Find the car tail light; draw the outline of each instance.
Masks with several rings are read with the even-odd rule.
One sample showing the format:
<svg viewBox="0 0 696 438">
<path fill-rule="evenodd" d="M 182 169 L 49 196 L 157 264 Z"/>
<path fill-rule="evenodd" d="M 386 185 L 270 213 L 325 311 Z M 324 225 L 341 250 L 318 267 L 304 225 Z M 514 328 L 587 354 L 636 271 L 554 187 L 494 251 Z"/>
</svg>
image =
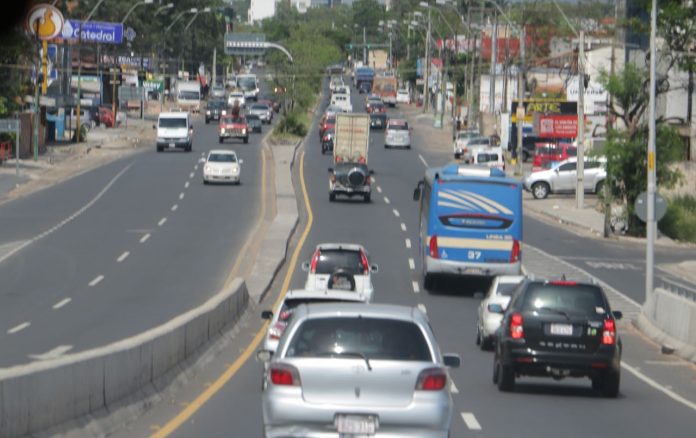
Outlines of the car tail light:
<svg viewBox="0 0 696 438">
<path fill-rule="evenodd" d="M 283 333 L 287 325 L 283 322 L 277 322 L 274 326 L 269 329 L 269 338 L 275 340 L 279 340 Z"/>
<path fill-rule="evenodd" d="M 438 391 L 443 389 L 446 387 L 447 379 L 447 374 L 442 368 L 430 368 L 420 372 L 417 380 L 415 390 L 432 391 Z"/>
<path fill-rule="evenodd" d="M 602 345 L 614 345 L 616 341 L 616 327 L 614 319 L 607 319 L 604 321 L 604 325 L 602 337 Z"/>
<path fill-rule="evenodd" d="M 439 251 L 437 239 L 437 235 L 433 235 L 430 239 L 429 244 L 429 253 L 430 257 L 435 258 L 439 258 Z"/>
<path fill-rule="evenodd" d="M 330 178 L 331 182 L 334 183 L 336 182 L 336 175 L 332 174 Z"/>
<path fill-rule="evenodd" d="M 316 269 L 319 257 L 320 257 L 320 251 L 316 250 L 314 254 L 311 262 L 310 271 L 312 274 L 316 273 Z M 335 181 L 335 176 L 333 176 L 333 177 Z"/>
<path fill-rule="evenodd" d="M 520 242 L 517 240 L 513 240 L 513 243 L 511 252 L 510 257 L 510 261 L 511 263 L 515 263 L 519 261 L 520 260 L 521 250 Z"/>
<path fill-rule="evenodd" d="M 523 318 L 520 313 L 515 313 L 511 315 L 510 324 L 510 336 L 514 339 L 524 339 Z"/>
<path fill-rule="evenodd" d="M 369 265 L 367 257 L 363 250 L 360 253 L 361 258 L 361 262 L 363 269 L 365 275 L 366 273 L 366 276 L 369 272 Z"/>
<path fill-rule="evenodd" d="M 275 385 L 290 386 L 300 386 L 300 381 L 299 374 L 296 368 L 290 365 L 284 364 L 275 364 L 271 366 L 269 371 L 271 383 Z"/>
</svg>

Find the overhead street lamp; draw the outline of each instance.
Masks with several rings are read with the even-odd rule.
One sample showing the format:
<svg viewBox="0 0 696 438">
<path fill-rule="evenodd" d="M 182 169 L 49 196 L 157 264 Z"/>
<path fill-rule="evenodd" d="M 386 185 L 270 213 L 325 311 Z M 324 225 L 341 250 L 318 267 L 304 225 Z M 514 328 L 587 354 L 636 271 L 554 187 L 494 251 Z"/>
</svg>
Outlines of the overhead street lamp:
<svg viewBox="0 0 696 438">
<path fill-rule="evenodd" d="M 191 9 L 187 10 L 181 12 L 176 16 L 172 22 L 165 30 L 165 34 L 169 32 L 169 31 L 174 25 L 178 20 L 182 18 L 184 14 L 189 13 L 197 14 L 199 9 L 195 8 L 189 8 Z"/>
<path fill-rule="evenodd" d="M 162 6 L 158 8 L 154 15 L 156 16 L 158 15 L 165 10 L 170 9 L 173 7 L 174 7 L 174 3 L 169 3 L 167 4 Z"/>
<path fill-rule="evenodd" d="M 204 9 L 197 11 L 185 27 L 184 30 L 188 30 L 191 25 L 198 15 L 202 12 L 211 12 L 212 9 L 209 7 L 205 7 Z"/>
<path fill-rule="evenodd" d="M 133 11 L 139 6 L 142 5 L 153 4 L 155 0 L 143 0 L 141 1 L 136 3 L 130 8 L 125 16 L 121 22 L 121 24 L 124 24 Z"/>
</svg>

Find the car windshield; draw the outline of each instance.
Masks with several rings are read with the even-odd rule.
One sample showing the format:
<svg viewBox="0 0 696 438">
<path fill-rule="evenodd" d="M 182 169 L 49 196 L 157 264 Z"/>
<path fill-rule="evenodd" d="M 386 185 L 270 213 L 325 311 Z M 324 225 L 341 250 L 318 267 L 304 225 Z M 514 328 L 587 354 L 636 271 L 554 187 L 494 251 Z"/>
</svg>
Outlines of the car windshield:
<svg viewBox="0 0 696 438">
<path fill-rule="evenodd" d="M 604 315 L 606 311 L 602 292 L 599 286 L 578 284 L 571 285 L 565 284 L 556 284 L 552 283 L 543 283 L 531 284 L 526 291 L 522 305 L 524 310 L 540 311 L 542 312 L 550 309 L 553 311 L 560 311 L 568 313 L 577 313 L 589 315 Z"/>
<path fill-rule="evenodd" d="M 269 107 L 264 104 L 256 104 L 251 107 L 252 110 L 260 110 L 267 111 Z"/>
<path fill-rule="evenodd" d="M 243 117 L 226 117 L 221 120 L 223 121 L 221 122 L 230 124 L 235 123 L 245 123 L 245 118 Z"/>
<path fill-rule="evenodd" d="M 200 93 L 195 91 L 180 91 L 178 95 L 178 99 L 185 100 L 199 100 L 200 98 Z"/>
<path fill-rule="evenodd" d="M 335 249 L 337 250 L 321 250 L 316 266 L 316 274 L 331 274 L 338 269 L 342 269 L 353 275 L 363 275 L 365 274 L 360 251 L 341 250 Z"/>
<path fill-rule="evenodd" d="M 159 128 L 187 128 L 187 119 L 182 117 L 176 117 L 174 118 L 159 118 Z"/>
<path fill-rule="evenodd" d="M 245 77 L 241 78 L 238 78 L 238 83 L 240 88 L 244 90 L 248 90 L 255 89 L 256 87 L 256 78 L 250 77 Z"/>
<path fill-rule="evenodd" d="M 259 122 L 260 120 L 259 116 L 255 114 L 250 114 L 246 115 L 247 122 Z"/>
<path fill-rule="evenodd" d="M 423 333 L 414 322 L 390 319 L 367 318 L 357 317 L 316 318 L 305 321 L 294 334 L 286 353 L 286 357 L 332 357 L 350 359 L 362 356 L 371 360 L 387 360 L 433 362 L 433 358 Z"/>
<path fill-rule="evenodd" d="M 207 161 L 210 162 L 233 163 L 237 162 L 237 158 L 234 154 L 224 153 L 211 153 L 209 156 Z"/>
<path fill-rule="evenodd" d="M 519 283 L 498 283 L 497 287 L 496 292 L 497 295 L 506 296 L 511 296 L 515 289 L 518 287 Z"/>
<path fill-rule="evenodd" d="M 208 104 L 208 108 L 211 109 L 217 109 L 224 108 L 226 105 L 227 104 L 223 101 L 210 101 Z"/>
<path fill-rule="evenodd" d="M 402 130 L 406 131 L 409 129 L 407 123 L 403 122 L 404 123 L 391 123 L 388 125 L 388 129 L 391 130 Z"/>
<path fill-rule="evenodd" d="M 457 140 L 464 140 L 478 136 L 478 134 L 473 132 L 461 132 L 457 134 Z"/>
</svg>

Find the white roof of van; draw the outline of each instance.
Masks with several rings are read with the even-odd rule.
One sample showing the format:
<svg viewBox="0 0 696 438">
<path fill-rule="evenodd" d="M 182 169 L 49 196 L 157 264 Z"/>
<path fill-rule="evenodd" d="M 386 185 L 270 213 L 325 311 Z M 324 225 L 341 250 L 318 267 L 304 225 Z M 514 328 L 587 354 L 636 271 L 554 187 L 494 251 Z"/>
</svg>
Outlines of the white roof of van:
<svg viewBox="0 0 696 438">
<path fill-rule="evenodd" d="M 162 118 L 162 117 L 167 118 L 186 118 L 190 115 L 189 114 L 188 112 L 179 111 L 177 112 L 166 112 L 160 113 L 159 117 Z"/>
</svg>

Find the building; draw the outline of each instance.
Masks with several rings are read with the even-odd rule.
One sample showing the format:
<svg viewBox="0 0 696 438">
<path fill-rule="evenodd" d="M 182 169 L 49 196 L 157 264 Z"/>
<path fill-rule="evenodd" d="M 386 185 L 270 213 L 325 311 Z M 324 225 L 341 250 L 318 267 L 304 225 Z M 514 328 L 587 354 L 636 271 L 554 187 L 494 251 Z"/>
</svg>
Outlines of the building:
<svg viewBox="0 0 696 438">
<path fill-rule="evenodd" d="M 251 0 L 250 5 L 248 11 L 248 23 L 253 24 L 264 19 L 269 18 L 275 15 L 276 5 L 276 0 Z"/>
</svg>

